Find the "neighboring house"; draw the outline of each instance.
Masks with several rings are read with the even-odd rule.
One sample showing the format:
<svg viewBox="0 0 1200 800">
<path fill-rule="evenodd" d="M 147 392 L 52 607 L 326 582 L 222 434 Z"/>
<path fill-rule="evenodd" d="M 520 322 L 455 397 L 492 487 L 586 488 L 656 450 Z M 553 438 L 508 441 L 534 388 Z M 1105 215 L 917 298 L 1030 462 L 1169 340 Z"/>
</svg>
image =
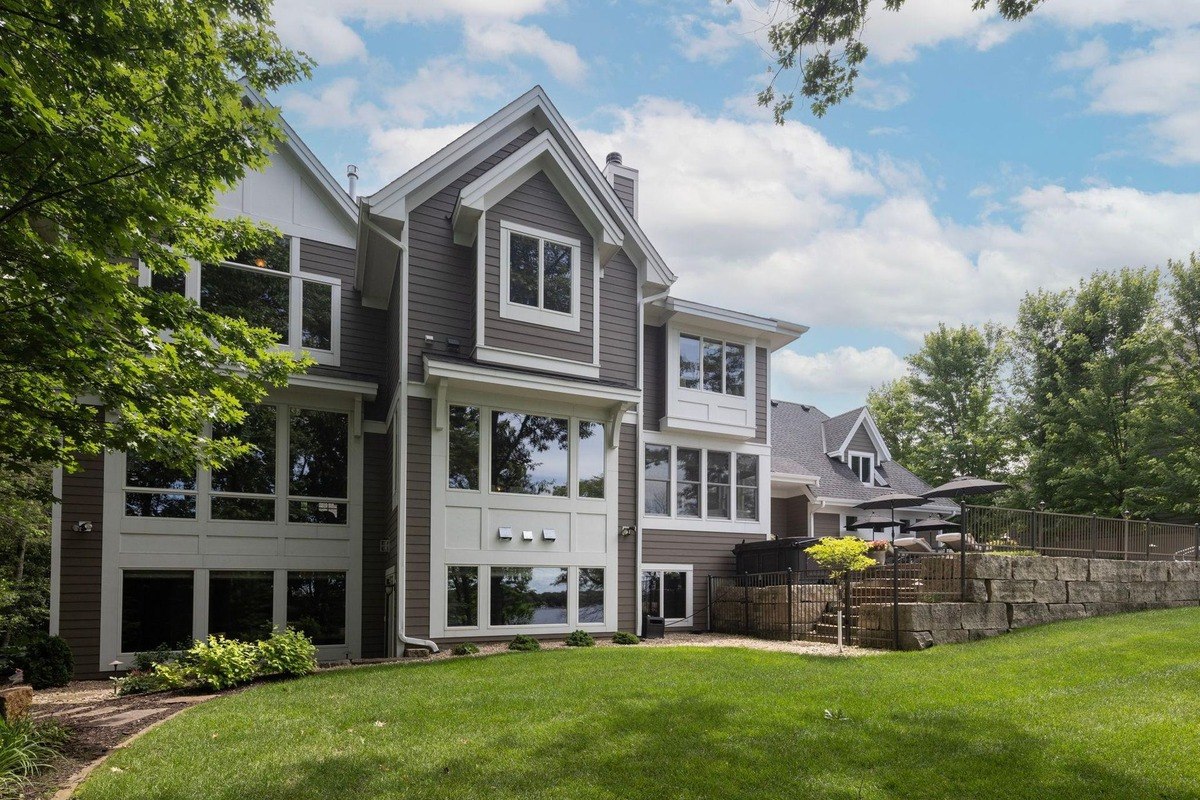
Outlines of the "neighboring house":
<svg viewBox="0 0 1200 800">
<path fill-rule="evenodd" d="M 391 656 L 409 639 L 463 640 L 639 629 L 642 613 L 660 614 L 684 628 L 704 616 L 708 575 L 731 574 L 735 543 L 769 537 L 772 512 L 770 354 L 804 334 L 802 326 L 671 297 L 674 276 L 638 224 L 638 174 L 613 153 L 599 169 L 541 89 L 534 88 L 369 197 L 353 198 L 289 129 L 270 165 L 218 199 L 218 214 L 269 221 L 285 234 L 277 246 L 218 265 L 195 265 L 185 280 L 168 282 L 143 273 L 142 282 L 278 331 L 285 347 L 311 353 L 318 364 L 252 410 L 238 432 L 257 452 L 221 471 L 175 472 L 113 452 L 84 462 L 82 472 L 56 475 L 51 628 L 73 646 L 78 676 L 99 676 L 143 650 L 217 633 L 250 638 L 287 623 L 312 635 L 323 659 Z"/>
<path fill-rule="evenodd" d="M 920 495 L 933 488 L 893 459 L 869 411 L 864 406 L 831 418 L 813 406 L 791 402 L 771 401 L 772 469 L 771 531 L 779 538 L 843 535 L 856 519 L 878 513 L 888 517 L 891 512 L 870 512 L 854 508 L 861 502 L 892 492 Z M 943 500 L 921 506 L 896 510 L 896 519 L 908 522 L 939 515 L 955 514 L 958 508 Z M 864 530 L 850 533 L 868 539 L 890 537 L 890 531 L 880 534 Z"/>
</svg>

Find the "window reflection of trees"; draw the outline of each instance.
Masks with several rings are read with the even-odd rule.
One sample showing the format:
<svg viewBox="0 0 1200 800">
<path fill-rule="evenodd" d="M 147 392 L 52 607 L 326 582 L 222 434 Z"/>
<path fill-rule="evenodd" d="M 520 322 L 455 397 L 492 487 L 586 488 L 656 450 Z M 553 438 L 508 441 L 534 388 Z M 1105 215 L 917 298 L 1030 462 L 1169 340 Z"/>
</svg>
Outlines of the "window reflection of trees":
<svg viewBox="0 0 1200 800">
<path fill-rule="evenodd" d="M 569 427 L 566 419 L 508 412 L 494 411 L 492 415 L 492 483 L 494 492 L 560 496 L 568 496 L 567 469 L 569 449 Z"/>
</svg>

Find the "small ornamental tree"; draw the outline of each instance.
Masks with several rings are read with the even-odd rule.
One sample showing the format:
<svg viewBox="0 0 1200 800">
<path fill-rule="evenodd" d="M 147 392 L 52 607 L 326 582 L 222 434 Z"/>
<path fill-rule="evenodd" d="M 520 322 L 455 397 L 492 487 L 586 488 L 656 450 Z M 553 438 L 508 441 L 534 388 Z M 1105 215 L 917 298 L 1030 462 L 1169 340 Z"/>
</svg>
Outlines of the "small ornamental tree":
<svg viewBox="0 0 1200 800">
<path fill-rule="evenodd" d="M 864 540 L 854 537 L 839 538 L 835 537 L 823 537 L 818 543 L 807 548 L 805 552 L 822 567 L 828 569 L 834 578 L 840 578 L 848 572 L 861 571 L 876 564 L 875 560 L 867 555 L 871 545 Z"/>
</svg>

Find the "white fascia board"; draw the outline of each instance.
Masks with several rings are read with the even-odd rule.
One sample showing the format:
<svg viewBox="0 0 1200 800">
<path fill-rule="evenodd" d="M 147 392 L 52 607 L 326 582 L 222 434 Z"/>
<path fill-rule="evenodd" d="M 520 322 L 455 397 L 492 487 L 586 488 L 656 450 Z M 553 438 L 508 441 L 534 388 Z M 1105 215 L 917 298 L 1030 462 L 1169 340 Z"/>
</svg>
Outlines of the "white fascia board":
<svg viewBox="0 0 1200 800">
<path fill-rule="evenodd" d="M 771 484 L 794 485 L 800 485 L 820 487 L 820 480 L 819 476 L 771 472 Z"/>
<path fill-rule="evenodd" d="M 652 303 L 662 311 L 661 318 L 679 317 L 697 322 L 708 329 L 751 336 L 769 343 L 772 351 L 777 350 L 794 341 L 808 331 L 808 327 L 795 323 L 790 323 L 674 297 L 666 297 Z"/>
<path fill-rule="evenodd" d="M 378 387 L 375 383 L 317 375 L 300 374 L 288 376 L 288 386 L 301 388 L 348 393 L 358 395 L 368 400 L 373 400 L 377 395 Z"/>
<path fill-rule="evenodd" d="M 355 202 L 341 185 L 308 147 L 280 113 L 278 122 L 284 135 L 284 142 L 309 173 L 326 191 L 335 204 L 347 217 L 351 226 L 358 226 L 358 211 Z M 243 79 L 240 81 L 245 97 L 258 106 L 266 108 L 276 108 Z"/>
<path fill-rule="evenodd" d="M 570 400 L 573 404 L 598 408 L 631 407 L 640 401 L 641 393 L 637 390 L 606 386 L 551 376 L 493 368 L 465 362 L 454 362 L 431 359 L 427 355 L 424 359 L 425 382 L 435 387 L 444 382 L 511 394 L 547 396 Z"/>
<path fill-rule="evenodd" d="M 480 218 L 489 207 L 502 200 L 540 171 L 544 171 L 578 216 L 600 241 L 601 264 L 605 263 L 623 245 L 624 235 L 591 188 L 570 161 L 550 131 L 546 129 L 499 164 L 462 189 L 452 216 L 456 244 L 469 246 L 475 242 Z"/>
<path fill-rule="evenodd" d="M 861 426 L 865 425 L 876 451 L 877 457 L 876 464 L 893 460 L 882 436 L 871 416 L 868 409 L 864 407 L 855 423 L 850 429 L 845 439 L 837 449 L 826 453 L 831 457 L 844 457 L 848 450 L 851 441 Z"/>
</svg>

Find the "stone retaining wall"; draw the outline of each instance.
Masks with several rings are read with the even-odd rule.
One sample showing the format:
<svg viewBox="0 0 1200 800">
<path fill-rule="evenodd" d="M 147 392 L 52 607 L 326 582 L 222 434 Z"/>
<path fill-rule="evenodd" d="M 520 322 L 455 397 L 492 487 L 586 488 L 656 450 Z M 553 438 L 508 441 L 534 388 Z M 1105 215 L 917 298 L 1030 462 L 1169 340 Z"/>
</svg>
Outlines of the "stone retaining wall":
<svg viewBox="0 0 1200 800">
<path fill-rule="evenodd" d="M 937 644 L 962 642 L 997 635 L 1011 630 L 1061 620 L 1200 604 L 1200 563 L 971 554 L 966 559 L 966 593 L 962 602 L 924 602 L 900 604 L 899 624 L 901 649 L 921 649 Z M 892 604 L 864 604 L 858 612 L 863 639 L 891 640 L 893 633 Z M 929 561 L 929 576 L 934 582 L 958 577 L 958 560 L 938 559 Z"/>
</svg>

